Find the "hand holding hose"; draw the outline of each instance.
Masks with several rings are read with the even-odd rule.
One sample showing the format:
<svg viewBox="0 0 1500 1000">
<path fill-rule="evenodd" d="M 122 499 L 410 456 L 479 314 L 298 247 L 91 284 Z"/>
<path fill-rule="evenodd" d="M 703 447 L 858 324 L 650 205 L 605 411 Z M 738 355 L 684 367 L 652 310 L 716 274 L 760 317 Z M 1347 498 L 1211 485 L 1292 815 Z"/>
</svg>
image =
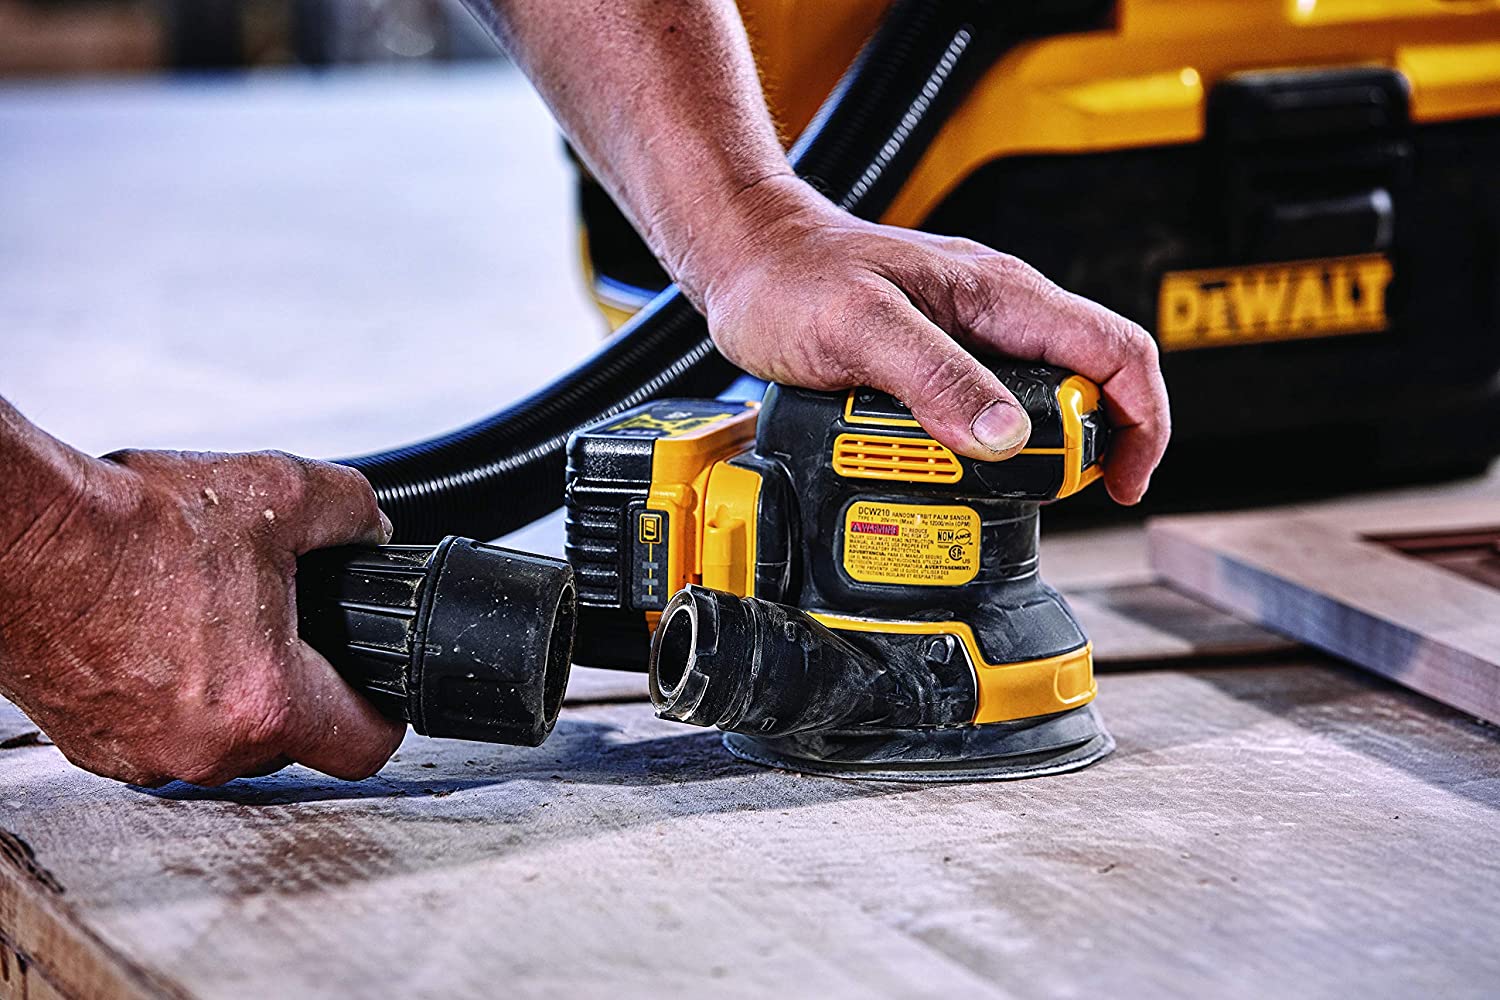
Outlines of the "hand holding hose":
<svg viewBox="0 0 1500 1000">
<path fill-rule="evenodd" d="M 297 761 L 340 778 L 359 779 L 379 769 L 402 739 L 404 725 L 386 718 L 344 683 L 330 665 L 298 636 L 293 580 L 298 554 L 332 545 L 384 542 L 390 534 L 367 483 L 352 470 L 277 453 L 227 455 L 134 451 L 93 459 L 47 436 L 0 400 L 0 581 L 0 692 L 21 707 L 75 764 L 95 773 L 141 785 L 157 785 L 176 779 L 209 786 Z"/>
</svg>

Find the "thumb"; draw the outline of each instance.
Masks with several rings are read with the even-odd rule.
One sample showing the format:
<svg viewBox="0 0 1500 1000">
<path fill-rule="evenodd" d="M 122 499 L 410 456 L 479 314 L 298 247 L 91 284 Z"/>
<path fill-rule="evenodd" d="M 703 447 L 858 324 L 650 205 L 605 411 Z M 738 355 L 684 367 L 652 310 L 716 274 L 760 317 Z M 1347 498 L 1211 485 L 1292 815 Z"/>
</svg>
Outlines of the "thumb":
<svg viewBox="0 0 1500 1000">
<path fill-rule="evenodd" d="M 869 385 L 894 395 L 908 406 L 919 423 L 938 442 L 966 457 L 989 461 L 1008 458 L 1023 449 L 1032 430 L 1027 413 L 996 376 L 910 304 L 903 302 L 876 330 L 861 331 L 857 342 L 865 345 L 859 367 Z"/>
<path fill-rule="evenodd" d="M 346 780 L 360 780 L 377 772 L 399 745 L 406 729 L 404 723 L 383 716 L 372 704 L 349 687 L 326 660 L 300 639 L 290 646 L 287 667 L 291 682 L 291 717 L 282 753 L 292 760 L 329 775 Z"/>
</svg>

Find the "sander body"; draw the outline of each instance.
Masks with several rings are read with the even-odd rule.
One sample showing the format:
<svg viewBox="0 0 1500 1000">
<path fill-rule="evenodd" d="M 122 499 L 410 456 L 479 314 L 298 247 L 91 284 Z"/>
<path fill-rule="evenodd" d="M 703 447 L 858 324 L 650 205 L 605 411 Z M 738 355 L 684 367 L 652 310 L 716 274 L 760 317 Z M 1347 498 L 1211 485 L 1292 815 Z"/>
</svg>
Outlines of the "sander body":
<svg viewBox="0 0 1500 1000">
<path fill-rule="evenodd" d="M 569 444 L 566 553 L 576 575 L 580 625 L 573 658 L 582 665 L 651 670 L 652 699 L 663 717 L 722 728 L 731 751 L 744 758 L 812 773 L 932 780 L 1019 776 L 1081 767 L 1113 747 L 1091 704 L 1096 692 L 1089 642 L 1066 603 L 1038 574 L 1038 525 L 1040 506 L 1080 491 L 1099 476 L 1108 434 L 1097 387 L 1079 376 L 1044 366 L 999 363 L 993 369 L 1032 417 L 1033 435 L 1021 454 L 1000 463 L 963 458 L 930 438 L 898 400 L 869 388 L 836 393 L 772 386 L 760 406 L 705 400 L 657 400 L 578 432 Z"/>
</svg>

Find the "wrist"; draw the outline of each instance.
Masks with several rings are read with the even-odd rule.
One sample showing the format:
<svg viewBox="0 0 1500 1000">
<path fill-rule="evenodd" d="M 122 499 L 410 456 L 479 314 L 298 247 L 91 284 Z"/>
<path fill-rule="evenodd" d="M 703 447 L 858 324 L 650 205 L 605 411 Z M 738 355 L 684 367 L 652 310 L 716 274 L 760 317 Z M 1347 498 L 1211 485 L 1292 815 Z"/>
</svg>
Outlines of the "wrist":
<svg viewBox="0 0 1500 1000">
<path fill-rule="evenodd" d="M 85 492 L 89 466 L 96 461 L 49 435 L 28 421 L 5 401 L 0 398 L 0 571 L 4 571 L 15 558 L 24 556 L 58 530 L 59 518 L 76 505 Z M 0 587 L 9 574 L 0 572 Z"/>
<path fill-rule="evenodd" d="M 694 238 L 682 241 L 677 253 L 666 255 L 668 267 L 685 294 L 701 310 L 713 295 L 714 288 L 728 283 L 766 258 L 789 234 L 818 225 L 840 211 L 810 185 L 789 171 L 771 174 L 745 186 L 712 206 L 711 216 L 684 227 Z"/>
</svg>

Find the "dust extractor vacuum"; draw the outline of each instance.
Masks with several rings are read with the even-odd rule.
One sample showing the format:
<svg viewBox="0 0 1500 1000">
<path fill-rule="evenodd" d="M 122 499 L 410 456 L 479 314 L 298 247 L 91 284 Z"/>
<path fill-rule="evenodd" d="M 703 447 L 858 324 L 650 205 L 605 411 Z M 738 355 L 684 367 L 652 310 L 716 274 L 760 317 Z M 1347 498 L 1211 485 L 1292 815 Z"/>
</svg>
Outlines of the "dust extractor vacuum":
<svg viewBox="0 0 1500 1000">
<path fill-rule="evenodd" d="M 648 670 L 659 716 L 724 729 L 729 750 L 748 760 L 814 773 L 913 780 L 1000 778 L 1061 772 L 1099 759 L 1113 746 L 1095 710 L 1090 646 L 1065 604 L 1037 575 L 1037 512 L 1096 478 L 1109 435 L 1094 386 L 1064 371 L 995 361 L 996 370 L 1030 411 L 1035 431 L 1025 453 L 1003 464 L 961 459 L 926 436 L 899 402 L 878 392 L 817 393 L 773 385 L 760 407 L 715 399 L 739 374 L 714 350 L 701 316 L 668 284 L 602 193 L 583 177 L 581 199 L 596 292 L 624 320 L 616 337 L 584 364 L 520 403 L 453 434 L 349 462 L 368 476 L 407 544 L 306 556 L 298 580 L 303 634 L 380 705 L 429 735 L 537 745 L 554 726 L 571 662 Z M 831 0 L 747 0 L 743 5 L 778 120 L 803 130 L 790 155 L 797 169 L 852 213 L 988 241 L 1156 331 L 1173 397 L 1176 435 L 1168 492 L 1189 494 L 1208 483 L 1410 478 L 1477 467 L 1495 454 L 1500 426 L 1500 8 L 1461 0 L 1210 2 L 1154 0 L 1020 2 Z M 567 502 L 567 562 L 518 553 L 453 536 L 498 537 Z"/>
</svg>

